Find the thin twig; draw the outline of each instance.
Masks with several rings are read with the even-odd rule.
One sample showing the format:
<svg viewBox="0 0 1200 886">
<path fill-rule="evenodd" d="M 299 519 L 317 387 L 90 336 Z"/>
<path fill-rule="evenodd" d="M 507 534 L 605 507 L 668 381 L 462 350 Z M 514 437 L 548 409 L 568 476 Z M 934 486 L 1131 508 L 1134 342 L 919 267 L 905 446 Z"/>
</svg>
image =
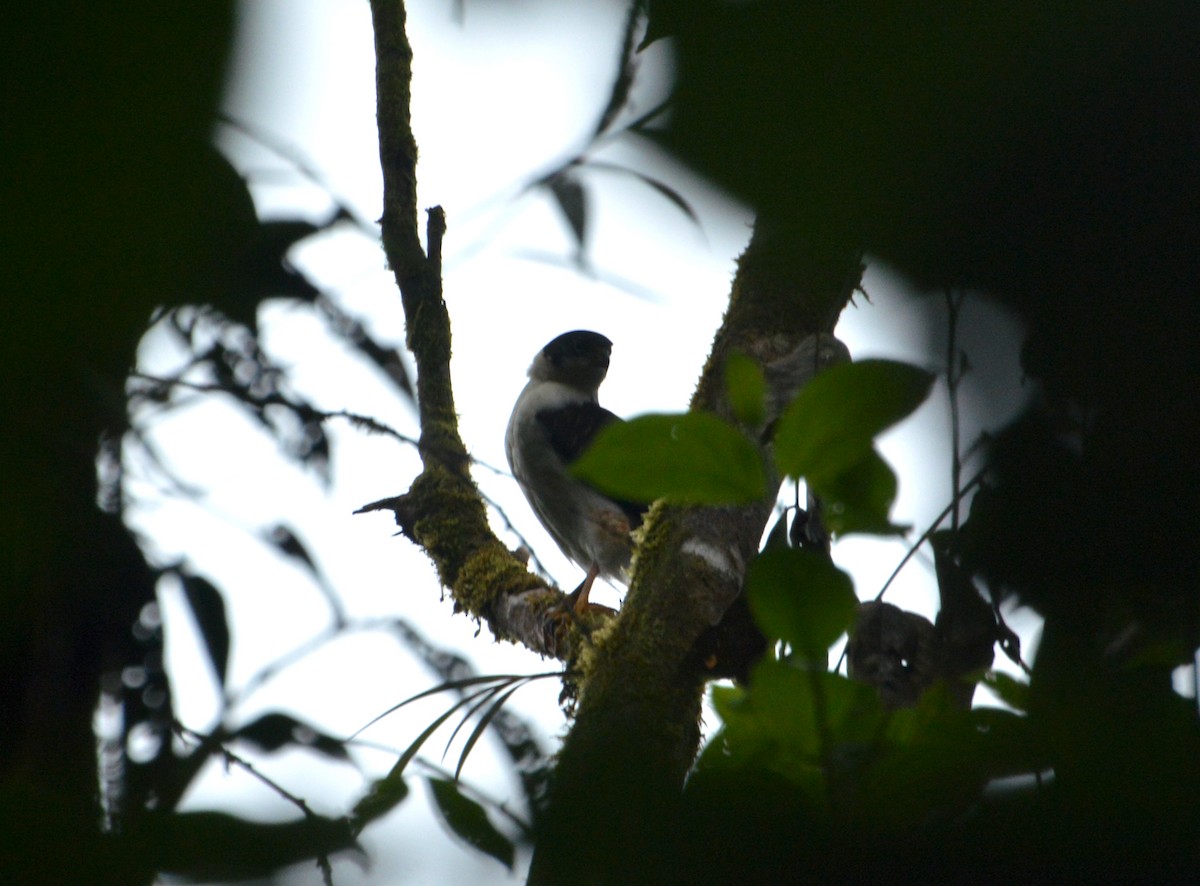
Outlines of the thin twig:
<svg viewBox="0 0 1200 886">
<path fill-rule="evenodd" d="M 211 393 L 223 393 L 254 407 L 281 405 L 302 412 L 305 416 L 319 420 L 344 419 L 359 429 L 388 436 L 409 445 L 418 446 L 417 440 L 396 430 L 389 425 L 373 417 L 345 410 L 323 410 L 304 404 L 295 403 L 282 394 L 274 393 L 251 395 L 247 392 L 217 383 L 195 382 L 176 377 L 162 377 L 134 371 L 129 377 L 162 386 L 182 388 L 198 392 Z"/>
<path fill-rule="evenodd" d="M 296 647 L 280 656 L 260 669 L 248 678 L 237 692 L 228 694 L 224 701 L 226 709 L 234 707 L 275 677 L 282 671 L 317 651 L 344 633 L 390 630 L 394 623 L 394 618 L 379 617 L 360 621 L 347 620 L 339 625 L 330 625 Z"/>
<path fill-rule="evenodd" d="M 227 763 L 238 766 L 286 800 L 296 806 L 307 818 L 314 819 L 319 817 L 311 809 L 304 799 L 292 793 L 276 782 L 256 769 L 254 765 L 227 748 L 219 738 L 215 742 L 216 747 Z M 214 738 L 195 731 L 176 720 L 174 724 L 175 731 L 183 737 L 189 738 L 200 744 L 206 744 Z"/>
<path fill-rule="evenodd" d="M 272 779 L 257 770 L 254 765 L 229 749 L 221 740 L 217 739 L 214 745 L 228 765 L 236 765 L 287 801 L 295 805 L 308 820 L 317 821 L 322 819 L 309 806 L 306 800 L 294 794 Z M 190 738 L 203 746 L 213 741 L 213 737 L 204 735 L 189 728 L 176 720 L 174 724 L 175 731 L 182 737 Z M 331 863 L 327 854 L 322 852 L 317 855 L 316 860 L 318 867 L 322 872 L 323 883 L 327 886 L 333 886 Z"/>
<path fill-rule="evenodd" d="M 959 313 L 965 297 L 961 291 L 956 292 L 948 288 L 944 291 L 948 314 L 948 337 L 946 361 L 948 395 L 951 421 L 952 464 L 951 464 L 953 500 L 957 505 L 961 479 L 960 428 L 960 415 L 958 393 L 958 388 L 962 375 L 960 362 L 962 358 L 958 350 L 957 339 L 958 321 Z M 959 511 L 956 505 L 950 512 L 952 530 L 957 533 L 959 526 Z"/>
<path fill-rule="evenodd" d="M 313 163 L 294 145 L 249 122 L 222 112 L 217 117 L 222 123 L 241 133 L 287 162 L 302 176 L 325 192 L 338 211 L 375 240 L 378 236 L 378 225 L 358 212 L 346 201 L 339 197 L 330 183 Z"/>
<path fill-rule="evenodd" d="M 946 518 L 956 510 L 961 500 L 980 483 L 987 469 L 986 465 L 978 471 L 972 477 L 952 498 L 950 502 L 910 548 L 874 598 L 875 602 L 881 601 L 888 588 L 906 564 L 932 535 Z"/>
<path fill-rule="evenodd" d="M 268 405 L 283 405 L 301 410 L 307 417 L 322 421 L 337 419 L 346 420 L 357 429 L 387 436 L 407 445 L 419 447 L 421 442 L 396 430 L 389 425 L 373 417 L 345 410 L 323 410 L 303 404 L 293 403 L 281 394 L 253 396 L 244 391 L 213 383 L 192 382 L 179 378 L 169 378 L 136 372 L 130 374 L 132 378 L 166 387 L 177 387 L 201 393 L 223 393 L 256 408 Z M 530 558 L 535 570 L 544 577 L 549 577 L 549 572 L 527 539 L 496 500 L 480 491 L 480 497 L 499 517 L 506 530 L 515 536 L 520 547 L 530 552 Z M 469 454 L 470 463 L 501 477 L 512 479 L 511 472 Z"/>
<path fill-rule="evenodd" d="M 965 496 L 979 484 L 987 470 L 986 466 L 975 473 L 972 477 L 952 498 L 950 502 L 909 549 L 890 575 L 874 598 L 874 602 L 880 602 L 893 581 L 897 578 L 901 571 L 951 513 L 955 512 L 961 500 Z M 833 670 L 839 672 L 848 651 L 844 648 Z"/>
</svg>

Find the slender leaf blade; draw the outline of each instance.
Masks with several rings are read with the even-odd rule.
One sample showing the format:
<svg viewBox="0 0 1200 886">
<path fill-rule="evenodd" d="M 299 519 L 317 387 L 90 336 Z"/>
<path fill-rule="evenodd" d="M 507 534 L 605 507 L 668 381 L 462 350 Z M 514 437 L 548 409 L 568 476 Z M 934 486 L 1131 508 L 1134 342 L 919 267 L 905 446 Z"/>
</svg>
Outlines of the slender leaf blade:
<svg viewBox="0 0 1200 886">
<path fill-rule="evenodd" d="M 796 549 L 766 551 L 751 562 L 747 577 L 747 591 L 751 611 L 759 625 L 770 638 L 787 642 L 811 660 L 823 657 L 829 647 L 853 622 L 857 601 L 850 577 L 821 554 Z"/>
<path fill-rule="evenodd" d="M 439 815 L 452 832 L 472 847 L 496 859 L 511 870 L 515 860 L 515 849 L 512 841 L 495 827 L 480 804 L 462 794 L 454 781 L 431 777 L 427 779 Z"/>
<path fill-rule="evenodd" d="M 461 699 L 427 726 L 406 749 L 384 778 L 374 782 L 370 790 L 356 805 L 352 813 L 357 832 L 375 819 L 387 813 L 407 796 L 408 789 L 403 777 L 404 771 L 428 738 L 439 728 L 460 708 L 468 704 L 480 694 L 491 690 L 480 690 L 480 692 Z"/>
<path fill-rule="evenodd" d="M 424 698 L 446 691 L 457 691 L 486 683 L 500 683 L 527 676 L 557 676 L 557 674 L 525 675 L 510 675 L 486 675 L 472 676 L 455 680 L 449 680 L 423 691 L 417 693 L 390 707 L 369 721 L 352 734 L 350 738 L 355 738 L 368 728 L 389 715 L 409 704 Z"/>
<path fill-rule="evenodd" d="M 505 690 L 508 684 L 497 686 L 475 694 L 471 697 L 481 699 L 468 709 L 449 737 L 442 755 L 443 761 L 454 740 L 462 729 L 475 715 L 480 710 L 494 700 L 496 696 Z"/>
<path fill-rule="evenodd" d="M 455 780 L 459 778 L 469 754 L 497 714 L 501 711 L 508 700 L 522 685 L 518 684 L 509 688 L 499 696 L 488 710 L 479 720 L 475 728 L 469 736 L 465 744 L 455 771 Z"/>
</svg>

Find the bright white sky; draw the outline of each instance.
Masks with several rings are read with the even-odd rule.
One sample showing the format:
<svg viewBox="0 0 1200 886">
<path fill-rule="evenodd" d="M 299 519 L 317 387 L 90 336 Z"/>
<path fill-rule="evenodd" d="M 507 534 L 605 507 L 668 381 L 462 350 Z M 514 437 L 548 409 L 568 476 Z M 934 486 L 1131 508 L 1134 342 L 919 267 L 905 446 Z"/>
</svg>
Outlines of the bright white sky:
<svg viewBox="0 0 1200 886">
<path fill-rule="evenodd" d="M 414 108 L 422 205 L 443 205 L 448 213 L 445 291 L 453 322 L 456 397 L 463 435 L 475 457 L 503 466 L 503 430 L 532 355 L 550 338 L 570 328 L 595 328 L 615 341 L 613 364 L 601 398 L 618 415 L 684 408 L 724 308 L 735 259 L 749 237 L 750 213 L 639 143 L 618 140 L 602 156 L 664 179 L 692 201 L 704 224 L 700 232 L 666 199 L 630 179 L 601 173 L 586 179 L 597 204 L 588 252 L 599 279 L 585 278 L 566 263 L 573 249 L 565 225 L 544 197 L 519 194 L 525 182 L 578 149 L 606 97 L 618 49 L 625 4 L 592 0 L 527 0 L 517 3 L 467 2 L 465 24 L 456 24 L 451 0 L 412 0 L 408 17 L 415 58 Z M 168 493 L 150 471 L 135 468 L 133 521 L 163 561 L 182 557 L 225 590 L 235 637 L 228 684 L 233 688 L 328 624 L 321 594 L 303 571 L 265 551 L 256 534 L 276 522 L 288 522 L 309 547 L 354 617 L 402 616 L 439 645 L 462 652 L 484 673 L 541 671 L 551 665 L 523 649 L 495 643 L 444 601 L 426 558 L 400 537 L 387 515 L 351 516 L 361 504 L 406 490 L 417 459 L 391 441 L 334 425 L 333 489 L 280 459 L 275 445 L 238 414 L 214 401 L 171 413 L 154 435 L 176 475 L 208 491 L 198 504 Z M 224 110 L 302 154 L 337 197 L 371 220 L 381 211 L 370 16 L 365 0 L 245 0 Z M 347 735 L 399 700 L 434 684 L 435 679 L 391 636 L 359 633 L 341 639 L 287 670 L 237 707 L 239 722 L 281 707 L 335 735 Z M 328 336 L 312 310 L 279 301 L 260 316 L 267 351 L 292 370 L 295 387 L 319 407 L 371 414 L 404 432 L 416 432 L 411 412 L 374 372 Z M 515 883 L 496 862 L 462 849 L 442 832 L 419 790 L 398 811 L 363 834 L 370 870 L 336 861 L 336 884 Z M 292 259 L 386 342 L 403 343 L 401 306 L 377 244 L 348 228 L 304 247 Z M 939 389 L 914 420 L 886 436 L 881 448 L 902 479 L 894 520 L 924 528 L 949 500 L 949 430 L 943 390 Z M 925 346 L 911 317 L 938 304 L 909 302 L 901 279 L 872 266 L 865 282 L 872 299 L 847 310 L 838 332 L 856 355 L 922 360 Z M 206 659 L 177 588 L 167 585 L 163 601 L 178 713 L 188 726 L 211 727 L 219 707 Z M 222 129 L 217 140 L 243 171 L 261 174 L 255 196 L 263 215 L 329 212 L 329 195 L 242 136 Z M 258 759 L 259 767 L 324 813 L 341 814 L 360 795 L 363 783 L 355 770 L 296 754 Z M 193 808 L 232 808 L 257 818 L 291 818 L 295 809 L 246 776 L 213 769 L 186 801 Z M 984 393 L 1003 406 L 986 423 L 996 427 L 1020 402 L 1015 346 L 1010 362 L 990 366 L 974 352 L 964 398 L 964 442 L 974 440 L 983 419 L 972 405 Z M 541 529 L 511 479 L 480 470 L 476 475 L 487 494 L 500 502 L 561 586 L 572 587 L 580 578 Z M 873 596 L 904 553 L 903 543 L 851 538 L 836 545 L 835 559 L 853 574 L 861 597 Z M 564 727 L 554 681 L 542 681 L 516 695 L 511 708 L 539 725 L 547 748 Z M 375 725 L 363 737 L 398 750 L 450 703 L 441 698 Z M 511 796 L 514 786 L 492 747 L 475 749 L 464 777 L 495 797 Z M 889 601 L 932 616 L 930 568 L 917 560 L 895 582 Z M 647 110 L 665 93 L 669 47 L 658 43 L 646 56 L 639 104 Z M 163 336 L 149 336 L 141 351 L 144 371 L 168 371 L 176 358 Z M 997 310 L 973 299 L 966 310 L 987 312 L 991 334 L 1015 339 L 1017 327 Z M 363 750 L 355 759 L 373 777 L 386 773 L 396 754 Z M 287 883 L 318 883 L 317 870 L 298 866 Z M 436 762 L 446 738 L 433 738 L 425 753 Z"/>
</svg>

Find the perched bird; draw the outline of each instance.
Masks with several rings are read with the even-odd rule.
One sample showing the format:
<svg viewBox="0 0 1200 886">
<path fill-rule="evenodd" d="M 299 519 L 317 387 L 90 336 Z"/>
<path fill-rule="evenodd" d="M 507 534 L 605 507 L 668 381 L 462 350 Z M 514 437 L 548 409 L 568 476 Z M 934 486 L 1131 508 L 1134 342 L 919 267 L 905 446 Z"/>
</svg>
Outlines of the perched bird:
<svg viewBox="0 0 1200 886">
<path fill-rule="evenodd" d="M 536 356 L 528 371 L 529 381 L 516 401 L 506 432 L 505 447 L 509 465 L 537 517 L 567 557 L 586 571 L 585 580 L 570 596 L 576 612 L 587 609 L 589 591 L 597 576 L 626 582 L 633 546 L 630 532 L 641 523 L 645 505 L 611 499 L 569 473 L 569 466 L 582 454 L 602 428 L 621 419 L 598 404 L 597 392 L 609 368 L 612 341 L 597 332 L 577 330 L 562 334 L 546 345 Z"/>
</svg>

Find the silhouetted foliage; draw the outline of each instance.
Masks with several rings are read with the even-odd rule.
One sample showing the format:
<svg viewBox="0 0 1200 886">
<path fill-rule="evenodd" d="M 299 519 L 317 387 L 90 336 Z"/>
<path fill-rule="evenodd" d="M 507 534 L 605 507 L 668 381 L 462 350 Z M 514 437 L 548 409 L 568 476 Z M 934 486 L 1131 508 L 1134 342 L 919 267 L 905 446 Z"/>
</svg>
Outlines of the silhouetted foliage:
<svg viewBox="0 0 1200 886">
<path fill-rule="evenodd" d="M 650 137 L 753 206 L 777 267 L 809 263 L 840 281 L 877 257 L 937 294 L 983 291 L 1017 311 L 1028 331 L 1021 359 L 1034 395 L 1023 412 L 985 443 L 986 468 L 963 484 L 956 463 L 951 528 L 919 527 L 934 556 L 943 609 L 934 625 L 880 602 L 856 606 L 848 580 L 828 559 L 829 534 L 901 532 L 888 519 L 898 480 L 874 440 L 929 394 L 930 375 L 906 364 L 857 363 L 826 370 L 762 433 L 774 449 L 768 465 L 747 429 L 762 421 L 763 381 L 755 366 L 728 364 L 732 422 L 694 413 L 629 422 L 615 453 L 595 450 L 591 478 L 623 483 L 622 496 L 721 505 L 756 497 L 770 478 L 804 479 L 813 499 L 790 506 L 749 568 L 748 589 L 694 648 L 683 682 L 729 673 L 741 681 L 712 692 L 721 723 L 679 791 L 631 798 L 648 806 L 612 823 L 630 851 L 600 861 L 601 881 L 1010 880 L 1019 869 L 1064 878 L 1189 879 L 1200 869 L 1200 741 L 1196 705 L 1173 692 L 1170 675 L 1200 647 L 1200 557 L 1192 537 L 1200 479 L 1200 426 L 1194 420 L 1200 268 L 1200 10 L 1190 3 L 837 4 L 655 0 L 632 3 L 611 94 L 583 148 L 527 186 L 546 189 L 570 226 L 579 267 L 587 268 L 591 179 L 598 170 L 632 175 L 695 221 L 689 199 L 658 179 L 589 156 L 604 139 Z M 355 850 L 358 830 L 408 798 L 407 770 L 428 730 L 347 817 L 318 816 L 286 786 L 267 782 L 299 811 L 295 822 L 266 826 L 221 813 L 177 813 L 175 806 L 209 759 L 261 776 L 237 748 L 268 754 L 294 748 L 345 763 L 349 743 L 285 712 L 243 720 L 226 683 L 231 641 L 224 590 L 181 564 L 153 570 L 121 521 L 119 438 L 145 447 L 143 418 L 199 394 L 234 402 L 295 461 L 326 480 L 335 418 L 412 443 L 370 417 L 319 410 L 296 392 L 257 338 L 258 308 L 269 297 L 316 305 L 328 327 L 411 401 L 415 396 L 407 355 L 332 302 L 286 260 L 295 244 L 352 219 L 342 206 L 321 222 L 257 220 L 245 184 L 208 144 L 231 31 L 228 3 L 176 10 L 158 4 L 68 16 L 28 3 L 10 15 L 11 153 L 4 187 L 7 299 L 0 324 L 0 411 L 5 425 L 0 658 L 0 800 L 10 823 L 0 840 L 0 866 L 14 882 L 149 883 L 159 871 L 214 878 L 262 876 L 296 860 L 317 859 L 327 881 L 331 853 Z M 440 816 L 462 840 L 512 867 L 516 845 L 565 810 L 554 807 L 545 752 L 503 703 L 529 676 L 483 677 L 394 618 L 366 626 L 348 620 L 309 543 L 282 524 L 263 531 L 269 545 L 302 566 L 327 596 L 330 624 L 313 645 L 358 628 L 395 632 L 454 693 L 468 754 L 486 728 L 500 736 L 534 820 L 496 825 L 498 812 L 450 773 L 424 773 Z M 223 700 L 219 724 L 201 735 L 177 724 L 163 658 L 157 587 L 179 581 Z M 629 111 L 638 47 L 670 37 L 679 59 L 669 113 Z M 984 671 L 996 646 L 1020 659 L 999 607 L 1015 600 L 1046 619 L 1027 683 Z M 172 331 L 190 356 L 170 377 L 130 376 L 135 344 L 149 322 Z M 829 644 L 849 631 L 852 679 L 828 670 Z M 968 708 L 981 677 L 1015 710 Z M 950 340 L 949 378 L 969 368 Z"/>
</svg>

